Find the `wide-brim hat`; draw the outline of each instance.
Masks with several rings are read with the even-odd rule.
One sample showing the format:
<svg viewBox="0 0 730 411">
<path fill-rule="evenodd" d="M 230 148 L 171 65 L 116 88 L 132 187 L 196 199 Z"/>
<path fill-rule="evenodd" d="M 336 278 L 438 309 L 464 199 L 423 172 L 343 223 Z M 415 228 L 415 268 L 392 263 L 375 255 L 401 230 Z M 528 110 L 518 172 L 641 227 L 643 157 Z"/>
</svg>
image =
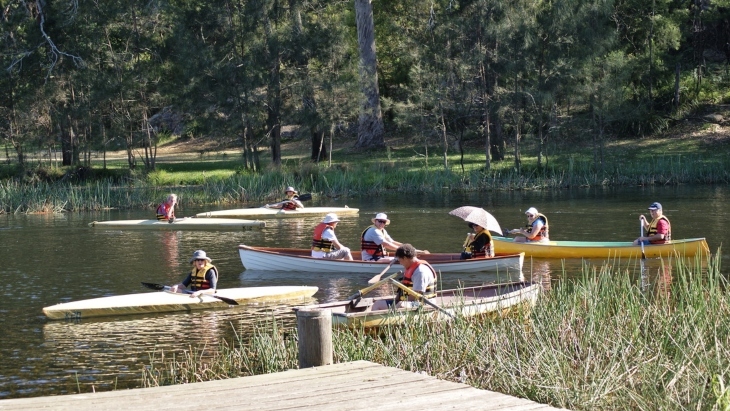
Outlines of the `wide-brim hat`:
<svg viewBox="0 0 730 411">
<path fill-rule="evenodd" d="M 293 193 L 298 194 L 298 191 L 293 188 L 295 187 L 289 186 L 284 190 L 285 194 L 287 192 L 295 192 Z"/>
<path fill-rule="evenodd" d="M 525 212 L 526 215 L 537 215 L 539 214 L 537 209 L 534 207 L 529 207 Z"/>
<path fill-rule="evenodd" d="M 338 217 L 335 213 L 329 213 L 324 217 L 325 218 L 321 221 L 326 224 L 329 223 L 338 222 L 340 221 Z"/>
<path fill-rule="evenodd" d="M 660 210 L 662 209 L 662 205 L 660 203 L 656 202 L 653 202 L 648 208 L 648 210 Z"/>
<path fill-rule="evenodd" d="M 206 252 L 202 250 L 196 250 L 193 254 L 192 258 L 188 262 L 191 263 L 199 259 L 204 259 L 210 262 L 213 260 L 208 257 L 207 258 Z"/>
<path fill-rule="evenodd" d="M 371 220 L 373 223 L 374 224 L 376 220 L 384 220 L 386 221 L 386 225 L 388 225 L 390 224 L 390 220 L 388 219 L 387 214 L 383 213 L 379 213 L 372 219 Z"/>
</svg>

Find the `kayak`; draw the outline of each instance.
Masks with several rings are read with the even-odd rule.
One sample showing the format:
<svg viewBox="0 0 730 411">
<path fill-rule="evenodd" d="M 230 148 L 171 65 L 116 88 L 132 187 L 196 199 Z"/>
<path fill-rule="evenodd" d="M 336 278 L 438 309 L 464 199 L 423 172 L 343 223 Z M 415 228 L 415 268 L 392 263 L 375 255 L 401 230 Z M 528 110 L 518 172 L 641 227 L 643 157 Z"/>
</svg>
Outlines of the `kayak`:
<svg viewBox="0 0 730 411">
<path fill-rule="evenodd" d="M 175 293 L 162 291 L 156 292 L 132 294 L 95 298 L 58 304 L 43 308 L 43 313 L 50 319 L 80 319 L 94 317 L 156 313 L 170 312 L 229 307 L 227 303 L 217 298 L 208 295 L 192 298 L 189 294 Z M 254 287 L 218 289 L 216 294 L 222 297 L 233 299 L 241 305 L 263 303 L 296 299 L 306 300 L 311 297 L 317 292 L 318 288 L 311 286 L 272 286 L 268 287 Z"/>
<path fill-rule="evenodd" d="M 95 221 L 89 224 L 90 227 L 117 229 L 139 229 L 162 230 L 221 230 L 242 229 L 248 227 L 266 227 L 265 221 L 259 221 L 239 219 L 205 218 L 176 218 L 172 224 L 167 221 L 154 220 L 135 220 Z"/>
<path fill-rule="evenodd" d="M 307 249 L 256 247 L 244 245 L 239 245 L 239 253 L 243 266 L 247 269 L 257 270 L 310 272 L 317 273 L 363 273 L 378 274 L 387 266 L 388 262 L 362 261 L 360 251 L 352 251 L 354 261 L 338 260 L 330 260 L 311 257 L 311 250 Z M 434 253 L 418 255 L 419 259 L 429 262 L 437 272 L 445 273 L 458 272 L 466 273 L 473 272 L 496 271 L 521 273 L 524 260 L 524 253 L 519 253 L 508 255 L 500 255 L 493 258 L 481 258 L 465 260 L 460 260 L 460 253 Z M 387 272 L 393 273 L 404 269 L 399 264 L 393 264 Z"/>
<path fill-rule="evenodd" d="M 542 287 L 538 284 L 527 282 L 511 282 L 437 291 L 435 297 L 428 300 L 441 309 L 435 308 L 427 304 L 414 308 L 403 308 L 379 310 L 372 311 L 373 304 L 378 300 L 393 299 L 394 295 L 369 298 L 360 297 L 350 300 L 340 301 L 294 308 L 295 311 L 302 310 L 332 310 L 332 323 L 334 327 L 354 329 L 379 327 L 387 325 L 401 325 L 407 322 L 423 320 L 430 321 L 438 321 L 449 320 L 451 316 L 471 317 L 483 315 L 490 315 L 501 316 L 520 305 L 530 307 L 534 305 Z"/>
<path fill-rule="evenodd" d="M 285 218 L 312 217 L 323 216 L 329 213 L 334 213 L 341 217 L 344 215 L 354 215 L 359 212 L 359 208 L 350 208 L 346 206 L 344 207 L 307 207 L 294 210 L 271 209 L 263 207 L 256 208 L 236 209 L 214 211 L 199 213 L 195 217 L 214 218 Z"/>
<path fill-rule="evenodd" d="M 509 253 L 524 252 L 526 256 L 546 258 L 642 258 L 642 247 L 631 242 L 554 241 L 542 243 L 535 242 L 527 243 L 519 243 L 510 238 L 494 236 L 493 238 L 496 251 L 500 253 Z M 644 245 L 643 252 L 647 258 L 664 257 L 670 257 L 678 254 L 684 257 L 693 257 L 699 255 L 708 255 L 710 251 L 705 238 L 672 240 L 670 243 L 664 244 Z"/>
</svg>

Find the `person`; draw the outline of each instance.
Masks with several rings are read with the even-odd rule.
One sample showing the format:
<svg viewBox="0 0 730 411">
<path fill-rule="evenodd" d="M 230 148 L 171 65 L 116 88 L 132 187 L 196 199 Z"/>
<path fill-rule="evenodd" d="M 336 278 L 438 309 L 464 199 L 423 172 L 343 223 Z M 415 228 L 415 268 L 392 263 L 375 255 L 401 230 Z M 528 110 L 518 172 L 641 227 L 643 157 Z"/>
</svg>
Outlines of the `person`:
<svg viewBox="0 0 730 411">
<path fill-rule="evenodd" d="M 188 286 L 192 292 L 189 296 L 193 297 L 197 297 L 203 294 L 213 294 L 217 288 L 218 272 L 215 266 L 211 264 L 212 259 L 207 256 L 205 250 L 196 250 L 189 262 L 192 266 L 192 270 L 184 280 L 180 283 L 171 287 L 171 291 L 182 293 Z"/>
<path fill-rule="evenodd" d="M 655 202 L 648 207 L 652 219 L 649 223 L 644 215 L 640 215 L 640 220 L 643 227 L 645 235 L 639 237 L 634 241 L 634 245 L 640 245 L 642 242 L 644 245 L 653 244 L 663 244 L 671 241 L 671 225 L 667 217 L 663 215 L 662 204 Z"/>
<path fill-rule="evenodd" d="M 514 242 L 542 242 L 549 241 L 549 224 L 546 216 L 538 212 L 538 210 L 534 207 L 530 207 L 525 213 L 528 219 L 528 223 L 525 228 L 511 230 L 509 233 L 519 235 L 522 237 L 515 237 Z"/>
<path fill-rule="evenodd" d="M 399 246 L 395 252 L 395 257 L 404 268 L 404 273 L 400 281 L 405 286 L 420 294 L 424 298 L 432 298 L 435 296 L 437 272 L 428 262 L 418 259 L 417 255 L 418 251 L 410 244 L 405 243 Z M 379 300 L 374 303 L 371 309 L 374 311 L 386 309 L 394 304 L 397 308 L 412 307 L 416 307 L 421 303 L 398 288 L 394 299 L 390 300 Z"/>
<path fill-rule="evenodd" d="M 298 193 L 291 185 L 285 189 L 286 198 L 281 201 L 277 203 L 265 205 L 266 208 L 278 208 L 284 210 L 295 210 L 299 208 L 304 208 L 303 204 L 298 198 Z"/>
<path fill-rule="evenodd" d="M 491 235 L 488 230 L 476 223 L 469 222 L 468 225 L 474 232 L 469 234 L 469 238 L 467 241 L 467 246 L 470 250 L 462 253 L 462 259 L 483 258 L 490 258 L 494 257 L 494 243 Z"/>
<path fill-rule="evenodd" d="M 156 216 L 157 220 L 163 221 L 167 221 L 171 223 L 175 220 L 174 208 L 177 202 L 177 194 L 170 194 L 163 203 L 159 205 L 156 211 Z"/>
<path fill-rule="evenodd" d="M 351 252 L 349 248 L 342 245 L 338 240 L 335 234 L 335 229 L 339 220 L 338 216 L 334 213 L 328 213 L 321 222 L 315 227 L 312 241 L 311 252 L 311 256 L 315 258 L 331 259 L 336 260 L 343 259 L 352 261 L 353 259 Z"/>
<path fill-rule="evenodd" d="M 384 228 L 391 223 L 386 213 L 377 213 L 375 218 L 371 219 L 373 224 L 365 229 L 361 235 L 361 257 L 363 261 L 383 261 L 388 262 L 394 258 L 387 256 L 387 250 L 396 250 L 404 244 L 394 240 L 387 232 Z M 424 253 L 429 254 L 428 250 L 417 250 L 418 253 Z"/>
</svg>

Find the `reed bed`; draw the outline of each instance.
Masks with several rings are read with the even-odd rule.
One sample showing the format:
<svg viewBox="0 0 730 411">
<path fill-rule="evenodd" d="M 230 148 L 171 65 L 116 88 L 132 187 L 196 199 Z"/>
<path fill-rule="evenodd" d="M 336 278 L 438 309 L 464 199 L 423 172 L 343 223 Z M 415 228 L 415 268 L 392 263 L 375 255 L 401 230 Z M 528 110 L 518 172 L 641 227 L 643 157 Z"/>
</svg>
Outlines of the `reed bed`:
<svg viewBox="0 0 730 411">
<path fill-rule="evenodd" d="M 727 281 L 720 273 L 719 253 L 704 264 L 679 259 L 669 262 L 673 267 L 671 283 L 647 289 L 644 281 L 633 276 L 628 269 L 615 268 L 609 264 L 602 266 L 585 266 L 580 279 L 560 282 L 542 296 L 533 309 L 498 319 L 457 319 L 451 322 L 433 323 L 418 322 L 386 330 L 378 336 L 363 332 L 334 331 L 335 362 L 367 360 L 407 370 L 422 372 L 445 379 L 573 410 L 604 410 L 627 409 L 650 410 L 730 410 L 730 298 Z M 252 335 L 237 338 L 234 344 L 226 345 L 204 361 L 192 352 L 180 360 L 172 359 L 151 364 L 145 371 L 145 386 L 151 386 L 281 371 L 297 367 L 297 346 L 291 334 L 297 332 L 273 321 L 260 325 Z"/>
<path fill-rule="evenodd" d="M 170 192 L 178 193 L 180 206 L 227 205 L 274 201 L 281 198 L 283 188 L 292 184 L 302 191 L 330 197 L 373 196 L 384 192 L 411 193 L 436 193 L 447 189 L 451 191 L 492 191 L 546 189 L 574 187 L 629 185 L 662 185 L 692 183 L 730 183 L 730 166 L 718 163 L 703 163 L 697 159 L 660 156 L 650 162 L 637 165 L 626 165 L 601 173 L 593 171 L 592 163 L 584 161 L 570 161 L 568 168 L 526 169 L 520 172 L 507 168 L 486 171 L 472 163 L 462 173 L 460 166 L 448 169 L 428 167 L 416 161 L 344 164 L 327 167 L 322 164 L 296 163 L 258 173 L 236 172 L 229 175 L 203 171 L 187 177 L 188 173 L 157 172 L 150 176 L 132 179 L 120 184 L 118 180 L 108 179 L 80 184 L 64 181 L 23 183 L 16 180 L 0 180 L 0 213 L 40 213 L 113 209 L 155 208 Z"/>
</svg>

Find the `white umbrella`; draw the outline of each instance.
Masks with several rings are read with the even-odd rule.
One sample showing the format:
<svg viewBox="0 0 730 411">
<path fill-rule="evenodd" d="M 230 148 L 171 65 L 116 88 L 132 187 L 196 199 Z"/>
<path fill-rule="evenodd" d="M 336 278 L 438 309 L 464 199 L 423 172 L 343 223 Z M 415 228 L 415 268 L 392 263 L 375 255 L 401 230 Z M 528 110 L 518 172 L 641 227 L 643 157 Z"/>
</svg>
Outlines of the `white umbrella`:
<svg viewBox="0 0 730 411">
<path fill-rule="evenodd" d="M 490 231 L 503 235 L 501 228 L 495 217 L 482 208 L 470 206 L 463 206 L 449 212 L 449 214 L 459 217 L 468 222 L 476 224 Z"/>
</svg>

